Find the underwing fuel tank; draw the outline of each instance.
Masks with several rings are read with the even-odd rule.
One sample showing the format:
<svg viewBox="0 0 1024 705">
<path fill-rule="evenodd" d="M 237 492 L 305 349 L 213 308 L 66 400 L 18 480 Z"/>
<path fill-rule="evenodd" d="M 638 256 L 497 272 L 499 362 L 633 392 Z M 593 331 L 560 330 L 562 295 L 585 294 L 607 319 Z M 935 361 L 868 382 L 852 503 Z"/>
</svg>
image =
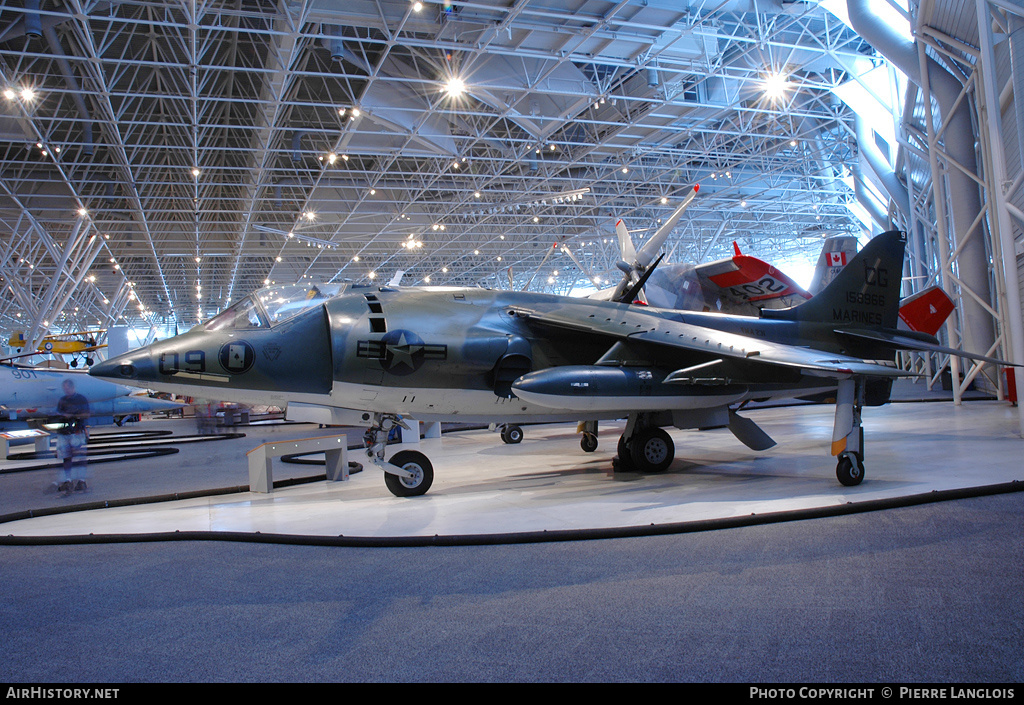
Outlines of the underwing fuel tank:
<svg viewBox="0 0 1024 705">
<path fill-rule="evenodd" d="M 618 413 L 625 408 L 644 410 L 697 409 L 719 407 L 741 400 L 747 393 L 746 386 L 726 384 L 709 385 L 693 384 L 663 383 L 667 375 L 664 371 L 627 367 L 581 366 L 563 366 L 530 373 L 519 378 L 512 386 L 514 394 L 526 402 L 546 407 L 579 411 L 605 411 Z"/>
</svg>

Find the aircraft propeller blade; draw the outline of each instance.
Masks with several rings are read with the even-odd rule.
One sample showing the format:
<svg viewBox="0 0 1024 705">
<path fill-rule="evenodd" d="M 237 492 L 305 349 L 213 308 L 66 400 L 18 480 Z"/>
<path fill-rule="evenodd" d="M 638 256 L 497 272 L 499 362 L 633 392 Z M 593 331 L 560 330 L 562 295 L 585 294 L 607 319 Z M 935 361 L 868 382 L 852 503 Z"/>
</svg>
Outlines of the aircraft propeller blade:
<svg viewBox="0 0 1024 705">
<path fill-rule="evenodd" d="M 626 227 L 621 219 L 616 222 L 616 233 L 619 241 L 620 257 L 621 261 L 631 264 L 636 260 L 636 253 L 634 245 Z"/>
<path fill-rule="evenodd" d="M 617 285 L 611 299 L 615 301 L 624 300 L 626 292 L 649 266 L 663 246 L 669 235 L 699 191 L 699 184 L 695 184 L 669 218 L 663 223 L 652 237 L 637 252 L 626 228 L 621 219 L 615 224 L 622 257 L 618 265 L 624 272 L 623 280 Z"/>
<path fill-rule="evenodd" d="M 552 247 L 547 251 L 542 261 L 522 290 L 524 291 L 528 290 L 534 279 L 544 265 L 547 261 L 553 251 L 558 247 L 557 243 L 553 243 Z"/>
<path fill-rule="evenodd" d="M 592 283 L 597 289 L 601 289 L 599 282 L 594 277 L 581 263 L 575 256 L 568 247 L 569 246 L 562 244 L 561 251 L 569 257 L 580 270 Z"/>
<path fill-rule="evenodd" d="M 644 285 L 649 277 L 653 272 L 664 257 L 664 252 L 658 258 L 643 274 L 638 281 L 619 297 L 611 300 L 625 303 L 632 303 L 641 292 Z"/>
<path fill-rule="evenodd" d="M 659 252 L 685 210 L 687 209 L 699 190 L 699 185 L 695 184 L 672 214 L 661 226 L 651 238 L 637 251 L 634 259 L 635 265 L 645 269 Z"/>
</svg>

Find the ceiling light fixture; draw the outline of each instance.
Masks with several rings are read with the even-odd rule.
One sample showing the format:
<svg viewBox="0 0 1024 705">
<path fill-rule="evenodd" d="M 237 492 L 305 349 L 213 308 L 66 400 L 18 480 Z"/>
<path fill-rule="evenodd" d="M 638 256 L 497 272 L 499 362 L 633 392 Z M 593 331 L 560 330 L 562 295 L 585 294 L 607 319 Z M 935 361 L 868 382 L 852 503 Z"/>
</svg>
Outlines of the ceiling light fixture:
<svg viewBox="0 0 1024 705">
<path fill-rule="evenodd" d="M 782 98 L 789 87 L 789 82 L 787 76 L 781 73 L 772 73 L 765 77 L 763 86 L 766 97 L 774 100 Z"/>
<path fill-rule="evenodd" d="M 445 82 L 443 90 L 447 93 L 449 97 L 456 98 L 460 97 L 466 90 L 466 84 L 461 78 L 455 77 L 451 77 Z"/>
</svg>

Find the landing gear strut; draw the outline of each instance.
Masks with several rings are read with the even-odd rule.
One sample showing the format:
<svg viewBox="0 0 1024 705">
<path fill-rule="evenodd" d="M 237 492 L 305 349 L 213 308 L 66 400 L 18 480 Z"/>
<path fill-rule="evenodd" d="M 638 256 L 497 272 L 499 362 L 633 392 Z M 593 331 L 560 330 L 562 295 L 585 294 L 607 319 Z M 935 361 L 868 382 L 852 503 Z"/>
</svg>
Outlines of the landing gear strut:
<svg viewBox="0 0 1024 705">
<path fill-rule="evenodd" d="M 625 431 L 618 441 L 619 467 L 645 473 L 660 473 L 667 469 L 674 459 L 674 444 L 669 434 L 660 427 L 647 425 L 647 419 L 643 414 L 630 415 Z"/>
<path fill-rule="evenodd" d="M 364 433 L 364 441 L 369 462 L 378 467 L 385 473 L 384 478 L 387 488 L 396 496 L 407 497 L 423 495 L 429 490 L 433 480 L 433 468 L 427 457 L 419 451 L 407 450 L 396 453 L 389 462 L 384 460 L 385 449 L 389 433 L 395 426 L 408 427 L 396 414 L 374 414 L 374 424 Z"/>
<path fill-rule="evenodd" d="M 852 379 L 839 380 L 837 392 L 835 421 L 832 442 L 831 453 L 838 458 L 836 474 L 840 483 L 845 486 L 855 486 L 861 483 L 864 477 L 863 448 L 863 429 L 861 423 L 861 411 L 863 403 L 865 387 L 863 381 L 856 381 Z"/>
</svg>

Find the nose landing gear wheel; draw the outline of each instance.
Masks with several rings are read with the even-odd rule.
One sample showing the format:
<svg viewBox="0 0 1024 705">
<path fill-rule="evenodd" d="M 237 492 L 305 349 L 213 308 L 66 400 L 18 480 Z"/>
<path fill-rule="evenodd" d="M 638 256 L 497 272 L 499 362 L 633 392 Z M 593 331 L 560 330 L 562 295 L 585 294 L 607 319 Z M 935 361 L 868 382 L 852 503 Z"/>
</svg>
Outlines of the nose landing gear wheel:
<svg viewBox="0 0 1024 705">
<path fill-rule="evenodd" d="M 859 455 L 855 453 L 843 453 L 839 458 L 836 471 L 837 477 L 840 483 L 845 486 L 855 486 L 861 483 L 864 477 L 864 472 L 863 461 Z"/>
<path fill-rule="evenodd" d="M 399 497 L 408 497 L 424 495 L 429 489 L 433 480 L 433 468 L 427 457 L 418 451 L 400 451 L 393 456 L 389 462 L 394 465 L 413 473 L 414 477 L 407 478 L 385 472 L 384 478 L 386 486 L 391 493 Z"/>
</svg>

